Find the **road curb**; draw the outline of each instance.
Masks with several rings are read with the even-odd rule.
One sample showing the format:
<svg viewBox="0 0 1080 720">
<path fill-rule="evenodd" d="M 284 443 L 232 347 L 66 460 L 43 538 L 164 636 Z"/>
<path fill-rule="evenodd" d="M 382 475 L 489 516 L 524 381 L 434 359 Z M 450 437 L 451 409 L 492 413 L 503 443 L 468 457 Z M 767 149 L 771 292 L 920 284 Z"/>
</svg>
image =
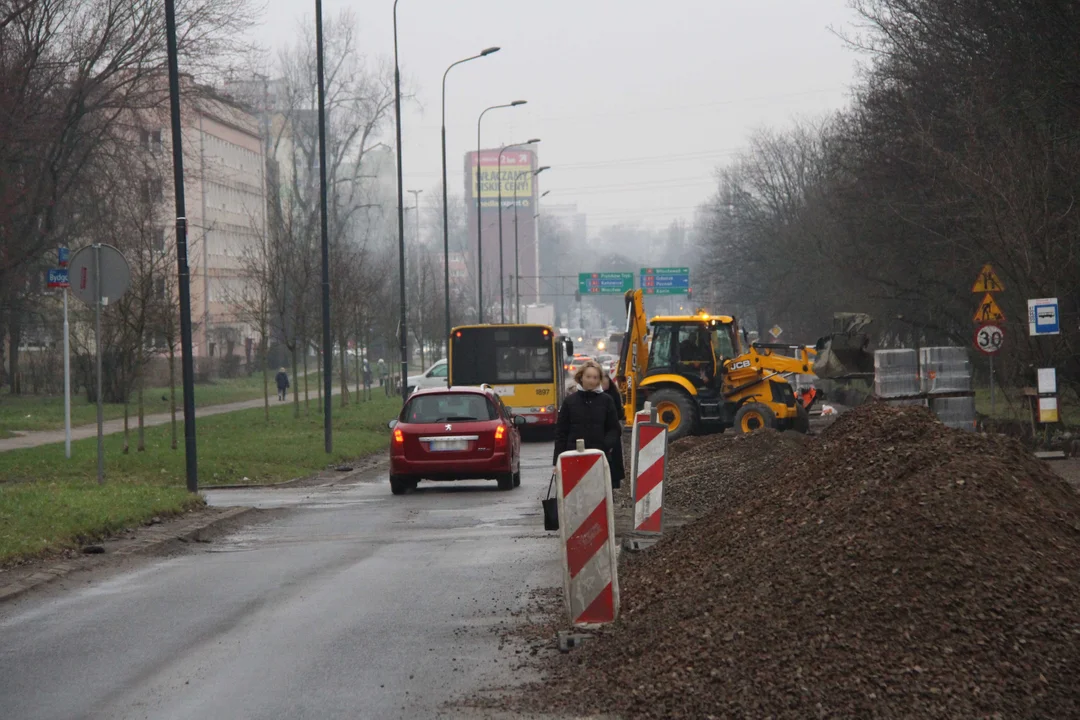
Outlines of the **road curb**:
<svg viewBox="0 0 1080 720">
<path fill-rule="evenodd" d="M 129 546 L 109 554 L 113 557 L 119 557 L 135 555 L 176 540 L 189 542 L 196 539 L 199 534 L 227 522 L 236 520 L 258 511 L 254 507 L 236 507 L 228 509 L 212 518 L 198 518 L 179 523 L 177 528 L 162 527 L 154 536 L 135 541 Z M 37 571 L 27 577 L 0 587 L 0 604 L 14 599 L 30 591 L 61 578 L 81 568 L 79 563 L 73 560 L 68 560 Z"/>
</svg>

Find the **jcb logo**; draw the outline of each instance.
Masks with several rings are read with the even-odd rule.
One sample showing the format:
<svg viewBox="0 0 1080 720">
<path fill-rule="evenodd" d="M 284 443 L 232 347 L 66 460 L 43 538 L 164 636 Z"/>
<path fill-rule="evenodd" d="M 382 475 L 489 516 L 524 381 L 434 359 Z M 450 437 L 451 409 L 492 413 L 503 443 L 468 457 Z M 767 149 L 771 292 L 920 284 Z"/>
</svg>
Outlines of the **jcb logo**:
<svg viewBox="0 0 1080 720">
<path fill-rule="evenodd" d="M 747 360 L 734 363 L 729 368 L 734 371 L 748 367 L 751 365 L 751 361 Z"/>
</svg>

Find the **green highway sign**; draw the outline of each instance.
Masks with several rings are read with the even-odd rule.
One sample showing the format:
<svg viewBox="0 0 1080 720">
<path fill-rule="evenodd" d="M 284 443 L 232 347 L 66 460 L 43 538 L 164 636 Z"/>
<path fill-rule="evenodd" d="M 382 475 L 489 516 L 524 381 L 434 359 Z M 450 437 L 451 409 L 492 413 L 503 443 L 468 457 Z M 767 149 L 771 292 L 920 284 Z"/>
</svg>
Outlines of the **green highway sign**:
<svg viewBox="0 0 1080 720">
<path fill-rule="evenodd" d="M 579 273 L 579 293 L 584 294 L 621 294 L 634 289 L 634 274 L 630 272 L 607 272 L 603 273 Z"/>
<path fill-rule="evenodd" d="M 640 268 L 640 286 L 644 295 L 688 295 L 690 290 L 689 267 L 674 267 L 672 268 Z"/>
</svg>

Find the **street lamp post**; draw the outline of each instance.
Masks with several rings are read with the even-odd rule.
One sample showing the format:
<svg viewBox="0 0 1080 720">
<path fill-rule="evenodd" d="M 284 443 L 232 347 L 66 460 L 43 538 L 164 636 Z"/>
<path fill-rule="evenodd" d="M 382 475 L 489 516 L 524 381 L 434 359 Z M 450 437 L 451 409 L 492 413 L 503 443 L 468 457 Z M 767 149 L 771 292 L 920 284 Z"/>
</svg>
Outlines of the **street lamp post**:
<svg viewBox="0 0 1080 720">
<path fill-rule="evenodd" d="M 538 305 L 541 301 L 540 281 L 539 279 L 540 273 L 540 259 L 539 236 L 539 228 L 538 219 L 540 215 L 538 208 L 534 216 L 534 244 L 535 266 L 538 275 L 535 287 L 535 301 Z M 548 190 L 541 194 L 538 198 L 537 207 L 539 206 L 539 200 L 547 195 L 552 191 Z"/>
<path fill-rule="evenodd" d="M 443 213 L 444 255 L 444 294 L 445 316 L 445 339 L 448 344 L 451 328 L 449 253 L 448 216 L 447 165 L 446 136 L 446 81 L 449 71 L 457 65 L 498 52 L 500 48 L 496 46 L 487 48 L 476 55 L 457 61 L 448 66 L 443 76 L 442 87 L 442 116 L 441 135 L 442 149 Z"/>
<path fill-rule="evenodd" d="M 401 387 L 402 401 L 406 400 L 406 379 L 408 375 L 408 347 L 406 299 L 405 258 L 403 182 L 402 155 L 402 141 L 400 75 L 398 54 L 397 9 L 399 0 L 395 0 L 393 7 L 394 61 L 395 114 L 396 118 L 396 144 L 399 247 L 399 300 L 400 306 L 399 333 L 401 360 Z"/>
<path fill-rule="evenodd" d="M 515 192 L 514 199 L 515 210 L 514 211 L 514 233 L 515 255 L 515 268 L 516 286 L 515 290 L 516 322 L 520 325 L 521 319 L 520 278 L 520 263 L 519 246 L 518 223 L 518 204 L 517 199 L 518 191 L 518 178 L 531 172 L 534 177 L 539 175 L 542 172 L 550 168 L 550 166 L 541 166 L 534 171 L 530 170 L 520 172 L 515 175 L 514 188 Z M 539 266 L 537 265 L 537 275 L 539 275 Z"/>
<path fill-rule="evenodd" d="M 333 354 L 331 328 L 331 307 L 329 265 L 328 202 L 326 148 L 326 117 L 323 26 L 322 17 L 322 0 L 316 0 L 317 81 L 318 113 L 319 166 L 321 235 L 321 266 L 323 343 L 323 391 L 325 400 L 323 404 L 324 418 L 324 448 L 326 453 L 332 453 L 332 370 Z"/>
<path fill-rule="evenodd" d="M 505 324 L 505 289 L 503 283 L 504 264 L 503 255 L 502 220 L 501 168 L 501 158 L 506 150 L 534 144 L 540 142 L 540 138 L 533 138 L 523 143 L 516 143 L 504 146 L 500 150 L 497 161 L 498 187 L 498 233 L 499 255 L 500 297 L 500 321 Z"/>
<path fill-rule="evenodd" d="M 488 111 L 496 109 L 514 107 L 526 104 L 526 100 L 516 100 L 509 103 L 489 107 L 480 113 L 477 126 L 476 180 L 476 188 L 475 195 L 477 211 L 477 222 L 478 236 L 477 259 L 478 297 L 478 323 L 483 324 L 483 280 L 482 251 L 481 196 L 481 172 L 480 168 L 481 140 L 481 122 L 483 117 Z"/>
</svg>

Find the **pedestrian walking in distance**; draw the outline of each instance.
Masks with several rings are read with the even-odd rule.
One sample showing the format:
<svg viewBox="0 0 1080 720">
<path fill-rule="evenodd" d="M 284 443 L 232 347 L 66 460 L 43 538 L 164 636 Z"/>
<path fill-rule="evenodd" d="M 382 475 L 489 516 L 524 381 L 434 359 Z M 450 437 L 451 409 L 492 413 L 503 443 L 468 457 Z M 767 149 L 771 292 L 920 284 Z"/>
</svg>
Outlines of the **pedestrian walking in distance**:
<svg viewBox="0 0 1080 720">
<path fill-rule="evenodd" d="M 575 373 L 574 377 L 579 389 L 568 397 L 560 410 L 556 426 L 553 464 L 557 464 L 558 456 L 564 452 L 574 450 L 578 439 L 584 440 L 585 449 L 602 450 L 607 456 L 613 488 L 619 487 L 624 476 L 621 448 L 622 430 L 615 402 L 602 386 L 603 370 L 596 361 L 587 361 Z"/>
<path fill-rule="evenodd" d="M 284 367 L 280 367 L 275 379 L 278 392 L 279 401 L 285 401 L 287 391 L 290 386 L 290 382 L 288 376 Z"/>
<path fill-rule="evenodd" d="M 388 368 L 384 359 L 380 358 L 377 362 L 376 368 L 379 380 L 379 385 L 384 388 L 385 395 L 389 395 Z"/>
</svg>

